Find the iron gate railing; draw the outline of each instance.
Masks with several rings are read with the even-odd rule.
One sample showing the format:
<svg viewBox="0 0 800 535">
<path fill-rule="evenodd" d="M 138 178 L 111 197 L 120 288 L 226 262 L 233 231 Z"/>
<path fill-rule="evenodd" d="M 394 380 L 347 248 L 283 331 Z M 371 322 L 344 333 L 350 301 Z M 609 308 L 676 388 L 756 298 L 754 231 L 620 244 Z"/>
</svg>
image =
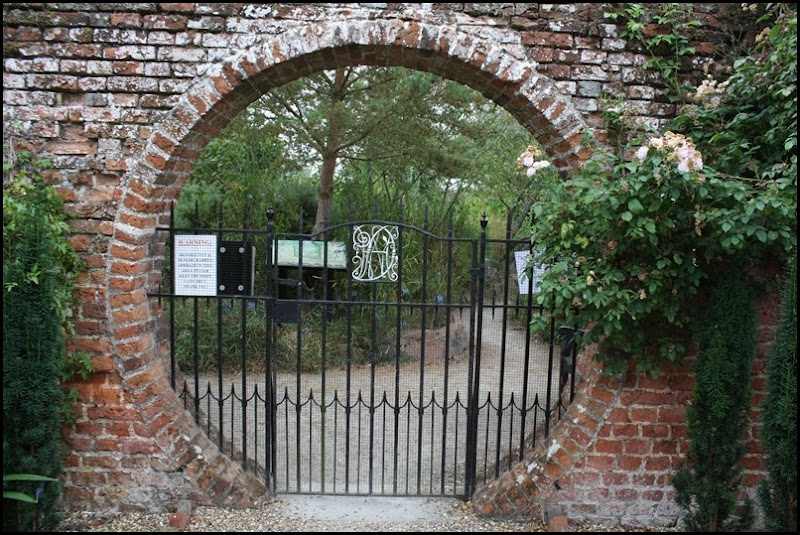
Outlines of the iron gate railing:
<svg viewBox="0 0 800 535">
<path fill-rule="evenodd" d="M 548 314 L 535 304 L 535 268 L 520 260 L 530 251 L 530 241 L 511 238 L 509 217 L 504 238 L 489 238 L 484 217 L 478 238 L 442 237 L 400 221 L 350 221 L 315 235 L 276 232 L 271 213 L 266 229 L 237 228 L 158 228 L 167 234 L 169 287 L 149 294 L 168 303 L 172 384 L 197 422 L 220 447 L 254 473 L 275 493 L 300 493 L 470 496 L 480 482 L 498 477 L 548 433 L 572 398 L 576 350 L 569 336 L 573 332 L 550 317 L 549 331 L 534 333 L 528 327 L 535 314 Z M 217 257 L 211 258 L 211 249 L 191 249 L 207 239 Z M 215 265 L 217 276 L 210 274 L 208 265 Z"/>
</svg>

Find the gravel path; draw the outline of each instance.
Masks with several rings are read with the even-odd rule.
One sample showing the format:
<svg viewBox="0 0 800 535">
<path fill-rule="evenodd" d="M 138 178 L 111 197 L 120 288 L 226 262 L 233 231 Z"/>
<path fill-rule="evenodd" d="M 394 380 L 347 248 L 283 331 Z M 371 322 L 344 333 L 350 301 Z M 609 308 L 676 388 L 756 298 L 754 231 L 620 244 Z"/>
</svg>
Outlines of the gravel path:
<svg viewBox="0 0 800 535">
<path fill-rule="evenodd" d="M 171 527 L 168 514 L 152 514 L 130 513 L 114 515 L 87 512 L 75 513 L 67 517 L 57 531 L 66 532 L 146 532 L 169 531 L 206 532 L 400 532 L 546 532 L 546 525 L 538 519 L 524 521 L 494 520 L 479 517 L 472 511 L 470 503 L 451 498 L 417 498 L 293 495 L 282 495 L 257 508 L 249 509 L 226 509 L 210 507 L 199 507 L 194 510 L 185 528 Z M 569 524 L 569 531 L 594 532 L 680 531 L 666 528 L 650 529 L 584 524 Z"/>
</svg>

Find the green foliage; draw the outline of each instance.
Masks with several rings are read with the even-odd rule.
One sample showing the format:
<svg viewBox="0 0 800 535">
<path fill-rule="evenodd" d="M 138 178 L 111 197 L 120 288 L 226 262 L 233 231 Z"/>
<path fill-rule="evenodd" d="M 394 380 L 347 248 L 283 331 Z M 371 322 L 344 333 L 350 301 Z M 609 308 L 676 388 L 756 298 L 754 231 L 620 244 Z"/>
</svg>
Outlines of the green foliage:
<svg viewBox="0 0 800 535">
<path fill-rule="evenodd" d="M 235 228 L 242 225 L 242 207 L 247 206 L 249 227 L 265 228 L 267 208 L 275 208 L 275 226 L 279 232 L 295 232 L 299 214 L 304 216 L 303 232 L 310 232 L 319 197 L 321 164 L 326 155 L 337 158 L 331 224 L 349 220 L 353 204 L 355 219 L 373 218 L 376 204 L 380 218 L 396 219 L 400 206 L 406 207 L 404 218 L 408 223 L 422 227 L 426 212 L 412 207 L 426 206 L 430 231 L 445 236 L 452 220 L 455 235 L 475 234 L 483 210 L 502 219 L 509 212 L 524 214 L 532 201 L 527 194 L 532 182 L 514 171 L 514 154 L 520 144 L 534 143 L 531 137 L 510 115 L 472 90 L 428 73 L 396 68 L 354 68 L 347 71 L 345 88 L 335 91 L 330 72 L 316 74 L 271 91 L 245 111 L 205 148 L 185 185 L 176 208 L 176 227 L 217 227 L 222 207 L 222 226 Z M 336 141 L 329 136 L 336 118 Z"/>
<path fill-rule="evenodd" d="M 4 271 L 3 328 L 3 430 L 4 444 L 3 473 L 41 473 L 49 477 L 57 477 L 61 469 L 60 433 L 62 393 L 57 382 L 59 376 L 64 347 L 59 306 L 65 305 L 67 297 L 61 293 L 59 272 L 50 268 L 51 259 L 57 256 L 57 231 L 53 232 L 47 209 L 52 199 L 35 188 L 28 188 L 30 202 L 13 205 L 8 226 L 4 215 Z M 3 500 L 4 531 L 27 531 L 53 528 L 57 522 L 56 501 L 59 495 L 58 485 L 51 485 L 36 506 L 20 500 Z M 22 482 L 19 491 L 25 494 L 35 494 L 34 484 Z"/>
<path fill-rule="evenodd" d="M 702 150 L 706 159 L 713 162 L 717 169 L 728 175 L 749 179 L 758 194 L 743 204 L 742 218 L 755 219 L 774 217 L 786 219 L 793 215 L 796 221 L 797 157 L 797 33 L 796 4 L 772 4 L 773 8 L 761 21 L 771 23 L 760 33 L 752 53 L 735 61 L 732 74 L 727 80 L 715 80 L 710 77 L 699 87 L 695 95 L 696 104 L 685 108 L 683 114 L 674 122 L 673 127 L 693 139 Z M 796 225 L 787 226 L 783 233 L 795 232 Z"/>
<path fill-rule="evenodd" d="M 752 219 L 741 212 L 741 204 L 760 195 L 745 182 L 724 179 L 707 170 L 679 170 L 675 155 L 679 149 L 667 146 L 686 142 L 669 134 L 650 143 L 663 140 L 663 150 L 645 146 L 648 155 L 642 160 L 626 161 L 599 146 L 586 166 L 564 181 L 550 184 L 550 202 L 534 206 L 535 221 L 530 226 L 537 262 L 549 266 L 542 279 L 542 290 L 538 302 L 566 318 L 579 313 L 583 324 L 593 324 L 583 343 L 599 342 L 599 358 L 609 363 L 610 372 L 624 370 L 628 359 L 635 356 L 640 370 L 653 372 L 662 361 L 679 362 L 686 350 L 687 327 L 693 320 L 694 303 L 702 282 L 722 263 L 733 261 L 733 257 L 757 256 L 772 247 L 784 250 L 795 245 L 784 218 L 778 217 L 787 200 L 774 197 L 776 217 Z"/>
<path fill-rule="evenodd" d="M 687 431 L 689 447 L 684 463 L 675 475 L 673 481 L 678 505 L 683 509 L 685 526 L 690 531 L 718 531 L 747 530 L 753 521 L 749 499 L 740 517 L 735 515 L 742 479 L 742 470 L 740 463 L 745 451 L 744 438 L 749 424 L 748 417 L 751 399 L 751 368 L 755 355 L 756 313 L 753 291 L 744 275 L 736 268 L 721 273 L 712 291 L 711 300 L 702 320 L 696 324 L 697 358 L 694 365 L 695 385 L 692 400 L 686 411 Z"/>
<path fill-rule="evenodd" d="M 36 159 L 31 153 L 23 152 L 14 155 L 13 161 L 8 162 L 4 161 L 4 184 L 3 207 L 4 220 L 3 227 L 4 261 L 12 260 L 13 247 L 26 237 L 29 230 L 26 225 L 31 219 L 40 218 L 48 235 L 63 237 L 69 232 L 67 219 L 61 210 L 62 201 L 51 187 L 46 185 L 40 173 L 51 165 L 49 161 Z M 34 264 L 25 274 L 24 279 L 26 283 L 38 284 L 40 278 L 48 269 L 56 278 L 57 288 L 51 308 L 66 329 L 68 326 L 67 318 L 70 313 L 73 300 L 71 285 L 79 267 L 77 257 L 66 239 L 59 239 L 52 245 L 54 249 L 52 258 L 48 265 Z M 4 292 L 12 292 L 22 282 L 4 279 Z"/>
<path fill-rule="evenodd" d="M 604 17 L 612 21 L 625 23 L 620 35 L 630 40 L 642 43 L 650 57 L 642 67 L 658 72 L 669 88 L 668 98 L 673 101 L 681 101 L 688 88 L 680 81 L 679 74 L 683 58 L 695 54 L 695 48 L 690 45 L 690 36 L 692 29 L 701 26 L 702 22 L 693 16 L 693 5 L 685 3 L 630 4 L 604 4 Z M 658 25 L 658 30 L 651 36 L 646 36 L 646 30 L 649 24 Z"/>
<path fill-rule="evenodd" d="M 331 225 L 353 220 L 400 220 L 438 236 L 478 237 L 481 213 L 502 221 L 509 210 L 524 215 L 537 197 L 528 195 L 535 181 L 516 172 L 514 154 L 520 143 L 533 143 L 532 138 L 510 115 L 472 90 L 431 74 L 397 68 L 357 68 L 344 70 L 344 83 L 331 71 L 310 76 L 271 91 L 242 114 L 205 148 L 185 186 L 175 210 L 175 225 L 180 228 L 239 228 L 244 225 L 243 208 L 247 208 L 247 227 L 265 230 L 267 210 L 274 208 L 276 233 L 311 233 L 320 189 L 320 168 L 325 157 L 334 154 L 338 162 L 331 211 Z M 220 342 L 223 355 L 239 355 L 238 302 L 231 313 L 223 315 L 223 340 L 216 341 L 216 306 L 201 305 L 198 310 L 199 337 L 193 335 L 194 311 L 190 303 L 176 306 L 176 346 L 182 368 L 193 365 L 196 343 L 199 364 L 204 370 L 215 365 Z M 422 262 L 427 262 L 427 300 L 446 291 L 447 244 L 431 238 L 424 249 L 418 232 L 408 231 L 403 248 L 404 290 L 407 299 L 422 299 Z M 321 326 L 319 310 L 304 310 L 304 366 L 317 367 L 320 341 L 315 339 Z M 247 311 L 247 355 L 264 355 L 262 307 Z M 465 247 L 453 248 L 453 291 L 469 287 L 472 251 Z M 328 351 L 342 357 L 345 332 L 345 317 L 334 314 L 328 317 Z M 359 320 L 351 333 L 356 347 L 363 347 L 352 358 L 363 361 L 370 345 L 369 321 Z M 288 366 L 292 365 L 296 337 L 287 325 L 275 337 Z M 256 295 L 261 295 L 266 287 L 264 262 L 256 262 Z M 259 253 L 267 249 L 263 236 L 254 231 L 248 237 Z M 370 288 L 362 284 L 354 289 L 354 299 L 371 300 Z M 328 234 L 331 241 L 348 241 L 347 228 Z M 394 318 L 382 318 L 378 327 L 394 326 Z M 236 362 L 224 362 L 227 370 L 241 365 Z M 383 286 L 379 291 L 393 293 L 396 288 Z M 242 239 L 240 235 L 226 234 L 225 239 Z M 377 334 L 380 339 L 393 336 L 387 332 Z M 378 298 L 395 301 L 394 294 Z"/>
<path fill-rule="evenodd" d="M 57 505 L 60 495 L 59 475 L 62 457 L 61 426 L 64 421 L 62 406 L 64 395 L 60 386 L 60 377 L 71 368 L 65 365 L 65 336 L 73 332 L 70 323 L 73 301 L 72 291 L 80 264 L 66 237 L 68 231 L 67 218 L 61 210 L 61 200 L 39 173 L 48 164 L 22 152 L 4 163 L 3 288 L 3 383 L 4 497 L 8 491 L 14 499 L 4 500 L 3 509 L 4 531 L 51 530 L 57 525 L 59 518 Z M 14 481 L 15 488 L 6 490 L 6 481 Z M 26 474 L 37 474 L 36 478 L 20 476 Z M 22 496 L 34 497 L 32 502 Z"/>
<path fill-rule="evenodd" d="M 797 303 L 796 299 L 797 273 L 796 256 L 791 258 L 783 286 L 779 326 L 776 341 L 770 353 L 767 368 L 767 395 L 761 407 L 762 437 L 770 477 L 763 482 L 759 493 L 766 520 L 766 527 L 771 531 L 797 532 L 797 526 Z"/>
<path fill-rule="evenodd" d="M 587 141 L 594 154 L 584 167 L 561 182 L 550 183 L 543 202 L 534 207 L 535 220 L 528 228 L 539 263 L 550 266 L 542 281 L 539 303 L 566 318 L 579 313 L 581 325 L 590 325 L 582 343 L 598 342 L 598 358 L 607 362 L 609 371 L 623 371 L 634 358 L 640 371 L 656 372 L 664 361 L 679 362 L 688 347 L 689 326 L 698 319 L 698 295 L 704 283 L 725 264 L 756 263 L 766 258 L 782 258 L 796 252 L 797 205 L 796 140 L 796 73 L 796 46 L 791 50 L 792 39 L 796 39 L 796 18 L 781 16 L 767 34 L 775 38 L 761 44 L 781 51 L 777 53 L 760 48 L 759 76 L 749 60 L 738 62 L 714 108 L 689 107 L 665 135 L 640 142 L 621 143 L 618 151 Z M 758 98 L 749 85 L 770 80 L 786 85 L 770 87 L 775 97 Z M 787 78 L 772 75 L 782 67 L 790 73 Z M 755 126 L 772 115 L 771 126 Z M 698 135 L 698 144 L 681 132 Z"/>
<path fill-rule="evenodd" d="M 86 381 L 94 370 L 94 366 L 89 356 L 84 352 L 72 352 L 65 355 L 61 370 L 60 382 L 64 391 L 64 401 L 62 405 L 62 415 L 63 423 L 68 426 L 72 426 L 76 423 L 77 417 L 75 410 L 75 405 L 79 400 L 79 392 L 77 388 L 73 387 L 66 388 L 62 385 L 68 385 L 76 381 Z"/>
<path fill-rule="evenodd" d="M 180 227 L 198 226 L 208 228 L 220 226 L 228 228 L 242 227 L 243 211 L 247 206 L 248 227 L 265 228 L 268 208 L 279 206 L 283 208 L 277 215 L 276 225 L 296 229 L 296 217 L 300 210 L 307 211 L 313 210 L 316 202 L 316 185 L 313 178 L 302 172 L 292 160 L 285 157 L 285 148 L 279 140 L 251 124 L 243 117 L 238 117 L 218 137 L 211 141 L 201 154 L 182 192 L 181 197 L 175 208 L 175 226 Z"/>
</svg>

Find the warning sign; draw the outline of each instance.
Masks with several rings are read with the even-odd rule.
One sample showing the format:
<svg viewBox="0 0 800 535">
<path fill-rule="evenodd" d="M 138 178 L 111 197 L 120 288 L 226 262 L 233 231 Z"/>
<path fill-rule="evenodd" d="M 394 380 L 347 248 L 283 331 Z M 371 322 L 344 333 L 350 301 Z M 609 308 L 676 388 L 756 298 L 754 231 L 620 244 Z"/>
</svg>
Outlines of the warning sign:
<svg viewBox="0 0 800 535">
<path fill-rule="evenodd" d="M 217 292 L 217 237 L 213 235 L 174 235 L 174 265 L 175 295 L 190 296 L 215 296 Z"/>
</svg>

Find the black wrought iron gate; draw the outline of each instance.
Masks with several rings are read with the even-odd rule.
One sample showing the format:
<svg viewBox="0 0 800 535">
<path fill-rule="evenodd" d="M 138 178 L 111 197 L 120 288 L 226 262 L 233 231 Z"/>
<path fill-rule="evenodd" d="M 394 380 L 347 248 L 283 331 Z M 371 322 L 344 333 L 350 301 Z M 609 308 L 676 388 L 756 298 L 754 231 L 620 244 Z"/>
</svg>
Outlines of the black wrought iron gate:
<svg viewBox="0 0 800 535">
<path fill-rule="evenodd" d="M 238 229 L 167 228 L 169 288 L 150 295 L 167 301 L 173 384 L 198 422 L 224 451 L 240 460 L 276 493 L 470 496 L 480 482 L 497 476 L 546 435 L 569 401 L 574 383 L 574 347 L 552 317 L 547 331 L 533 333 L 528 327 L 534 314 L 547 314 L 535 304 L 536 268 L 527 262 L 530 241 L 511 239 L 509 218 L 504 237 L 490 237 L 484 217 L 478 237 L 439 236 L 401 221 L 350 221 L 315 235 L 276 231 L 271 213 L 266 229 Z"/>
</svg>

